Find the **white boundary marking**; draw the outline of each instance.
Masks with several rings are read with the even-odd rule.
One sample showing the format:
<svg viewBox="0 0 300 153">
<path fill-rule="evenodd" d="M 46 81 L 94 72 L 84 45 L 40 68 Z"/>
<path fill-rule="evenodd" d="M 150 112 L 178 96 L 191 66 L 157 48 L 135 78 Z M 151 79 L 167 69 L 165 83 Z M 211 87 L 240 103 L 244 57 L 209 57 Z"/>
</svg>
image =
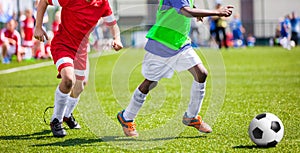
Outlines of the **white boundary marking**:
<svg viewBox="0 0 300 153">
<path fill-rule="evenodd" d="M 13 68 L 4 70 L 0 70 L 0 75 L 5 74 L 7 74 L 16 72 L 29 70 L 43 67 L 54 65 L 53 62 L 54 61 L 50 61 L 46 62 L 35 64 L 23 66 Z M 96 58 L 102 56 L 107 56 L 110 55 L 115 54 L 118 52 L 109 51 L 109 53 L 104 53 L 104 55 L 103 54 L 103 52 L 99 52 L 95 53 L 89 55 L 90 58 Z"/>
<path fill-rule="evenodd" d="M 12 68 L 10 69 L 2 70 L 0 71 L 0 75 L 5 74 L 7 74 L 15 72 L 23 71 L 33 69 L 39 68 L 47 66 L 53 65 L 53 61 L 48 61 L 50 62 L 46 62 L 30 65 L 24 66 Z"/>
</svg>

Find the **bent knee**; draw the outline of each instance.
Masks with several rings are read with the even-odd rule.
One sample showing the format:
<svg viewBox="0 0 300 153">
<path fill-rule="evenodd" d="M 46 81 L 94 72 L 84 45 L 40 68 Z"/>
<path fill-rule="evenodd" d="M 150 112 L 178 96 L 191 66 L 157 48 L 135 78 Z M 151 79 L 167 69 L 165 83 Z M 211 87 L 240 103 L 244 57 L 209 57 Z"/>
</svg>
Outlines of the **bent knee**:
<svg viewBox="0 0 300 153">
<path fill-rule="evenodd" d="M 200 74 L 198 75 L 202 75 L 201 76 L 206 78 L 208 75 L 208 71 L 204 68 L 200 70 Z"/>
<path fill-rule="evenodd" d="M 74 94 L 79 96 L 83 91 L 84 89 L 84 85 L 82 84 L 83 85 L 74 86 Z"/>
<path fill-rule="evenodd" d="M 66 88 L 71 90 L 73 86 L 75 83 L 75 79 L 71 77 L 63 77 L 62 79 L 62 83 Z"/>
<path fill-rule="evenodd" d="M 76 80 L 76 82 L 73 88 L 73 89 L 72 93 L 73 97 L 79 97 L 79 95 L 83 92 L 84 88 L 84 81 L 78 80 Z"/>
<path fill-rule="evenodd" d="M 193 75 L 195 80 L 198 82 L 202 83 L 205 82 L 208 75 L 208 72 L 206 68 L 202 65 L 198 65 L 194 67 L 192 71 L 191 71 Z"/>
</svg>

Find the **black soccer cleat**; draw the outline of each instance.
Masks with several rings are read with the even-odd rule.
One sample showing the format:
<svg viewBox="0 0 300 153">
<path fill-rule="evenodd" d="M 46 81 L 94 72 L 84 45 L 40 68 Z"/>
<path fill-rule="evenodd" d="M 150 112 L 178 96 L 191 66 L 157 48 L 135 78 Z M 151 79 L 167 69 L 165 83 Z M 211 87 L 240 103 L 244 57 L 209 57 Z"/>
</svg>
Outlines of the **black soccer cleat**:
<svg viewBox="0 0 300 153">
<path fill-rule="evenodd" d="M 67 135 L 67 134 L 62 125 L 62 122 L 58 122 L 60 121 L 56 118 L 51 122 L 50 123 L 51 130 L 52 132 L 54 137 L 63 137 Z"/>
<path fill-rule="evenodd" d="M 78 123 L 78 121 L 77 123 L 72 113 L 70 117 L 65 117 L 64 116 L 63 121 L 66 122 L 70 129 L 80 129 L 81 127 Z"/>
</svg>

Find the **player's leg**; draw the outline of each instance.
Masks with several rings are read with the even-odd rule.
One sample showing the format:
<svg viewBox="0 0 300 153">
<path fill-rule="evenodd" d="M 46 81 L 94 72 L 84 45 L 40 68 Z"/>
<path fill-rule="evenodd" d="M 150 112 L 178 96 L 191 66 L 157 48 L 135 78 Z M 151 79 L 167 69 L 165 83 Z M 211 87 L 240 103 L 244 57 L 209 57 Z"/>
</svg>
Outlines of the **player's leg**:
<svg viewBox="0 0 300 153">
<path fill-rule="evenodd" d="M 82 128 L 80 126 L 75 119 L 73 115 L 73 112 L 77 105 L 79 101 L 80 97 L 80 95 L 84 89 L 84 81 L 82 80 L 76 80 L 76 81 L 70 95 L 69 96 L 67 100 L 67 107 L 64 116 L 63 121 L 66 122 L 70 129 L 78 129 Z"/>
<path fill-rule="evenodd" d="M 198 115 L 201 109 L 202 104 L 205 94 L 206 79 L 208 74 L 208 73 L 206 69 L 203 65 L 204 64 L 198 64 L 189 69 L 189 72 L 193 75 L 194 79 L 192 85 L 190 93 L 190 102 L 186 111 L 183 118 L 183 123 L 186 125 L 194 127 L 200 131 L 201 132 L 209 133 L 212 132 L 211 128 L 209 125 L 202 121 L 201 117 Z"/>
<path fill-rule="evenodd" d="M 79 129 L 81 128 L 77 121 L 75 119 L 73 115 L 73 111 L 74 111 L 80 99 L 80 96 L 84 89 L 84 87 L 87 81 L 89 72 L 89 64 L 87 59 L 87 53 L 85 52 L 77 52 L 76 56 L 74 60 L 74 72 L 76 79 L 76 81 L 68 98 L 67 103 L 67 107 L 63 118 L 64 122 L 66 122 L 70 129 Z"/>
<path fill-rule="evenodd" d="M 190 102 L 188 106 L 188 108 L 185 113 L 182 121 L 185 125 L 194 127 L 201 132 L 208 133 L 212 132 L 212 130 L 210 126 L 206 123 L 202 121 L 201 117 L 198 115 L 201 109 L 202 104 L 205 94 L 206 78 L 208 74 L 207 70 L 206 69 L 203 65 L 204 64 L 198 64 L 192 67 L 193 68 L 188 69 L 191 74 L 192 74 L 194 78 L 191 89 L 190 94 Z"/>
<path fill-rule="evenodd" d="M 207 70 L 205 68 L 202 64 L 198 64 L 188 70 L 193 75 L 194 79 L 192 85 L 190 95 L 190 102 L 188 108 L 186 112 L 186 117 L 192 118 L 197 116 L 200 111 L 202 105 L 203 99 L 205 95 L 205 87 L 207 74 Z"/>
<path fill-rule="evenodd" d="M 163 58 L 156 55 L 150 53 L 146 53 L 143 63 L 142 68 L 142 72 L 145 78 L 146 78 L 139 86 L 134 92 L 127 108 L 124 110 L 118 113 L 117 117 L 119 121 L 123 128 L 125 135 L 130 136 L 138 136 L 138 134 L 135 129 L 135 127 L 134 120 L 143 104 L 145 102 L 148 92 L 157 86 L 158 82 L 161 78 L 169 78 L 173 76 L 174 71 L 171 67 L 169 61 L 174 63 L 177 62 L 169 58 Z"/>
<path fill-rule="evenodd" d="M 7 51 L 8 49 L 8 45 L 5 43 L 3 43 L 1 47 L 2 47 L 2 56 L 3 60 L 2 63 L 5 64 L 9 64 L 10 62 L 10 58 L 9 60 L 7 53 L 8 55 Z"/>
<path fill-rule="evenodd" d="M 126 108 L 124 113 L 123 116 L 125 120 L 134 120 L 139 111 L 143 104 L 146 99 L 148 92 L 156 86 L 158 82 L 154 81 L 152 81 L 145 79 L 140 85 L 134 92 L 132 97 L 130 103 L 127 108 Z"/>
<path fill-rule="evenodd" d="M 8 44 L 7 47 L 7 53 L 6 58 L 7 56 L 9 60 L 12 61 L 12 57 L 15 55 L 17 55 L 18 57 L 17 46 L 15 45 Z"/>
<path fill-rule="evenodd" d="M 65 113 L 67 105 L 67 102 L 69 95 L 70 92 L 73 87 L 73 85 L 75 82 L 74 72 L 74 68 L 72 66 L 68 66 L 61 69 L 60 74 L 62 79 L 60 83 L 55 92 L 54 112 L 53 113 L 50 125 L 51 127 L 52 132 L 55 137 L 62 137 L 66 135 L 66 131 L 62 128 L 63 117 Z"/>
<path fill-rule="evenodd" d="M 227 39 L 225 28 L 221 28 L 221 30 L 223 37 L 223 41 L 225 48 L 228 48 Z"/>
<path fill-rule="evenodd" d="M 19 46 L 19 48 L 17 52 L 16 53 L 17 57 L 17 61 L 20 62 L 22 61 L 25 54 L 25 52 L 23 48 L 24 47 Z"/>
<path fill-rule="evenodd" d="M 203 64 L 198 64 L 189 69 L 188 70 L 193 76 L 194 77 L 194 81 L 201 83 L 205 83 L 206 81 L 206 80 L 208 73 L 206 69 Z"/>
<path fill-rule="evenodd" d="M 90 63 L 88 57 L 86 63 L 86 68 L 84 82 L 83 83 L 85 87 L 88 83 L 89 76 L 90 70 Z"/>
<path fill-rule="evenodd" d="M 291 41 L 292 39 L 295 43 L 295 46 L 299 45 L 298 44 L 299 37 L 298 36 L 298 32 L 292 32 L 292 36 Z"/>
<path fill-rule="evenodd" d="M 216 32 L 216 41 L 218 45 L 219 49 L 223 48 L 222 47 L 222 45 L 220 35 L 220 28 L 217 27 Z"/>
<path fill-rule="evenodd" d="M 208 73 L 201 60 L 195 51 L 191 48 L 182 52 L 180 56 L 178 57 L 175 68 L 178 71 L 188 70 L 193 76 L 194 78 L 191 89 L 190 94 L 190 102 L 188 107 L 183 117 L 182 121 L 185 125 L 194 127 L 198 129 L 199 131 L 204 132 L 211 132 L 211 129 L 206 123 L 202 122 L 201 117 L 198 115 L 200 111 L 203 99 L 204 99 L 205 93 L 205 88 L 206 80 Z"/>
<path fill-rule="evenodd" d="M 139 135 L 138 134 L 135 128 L 135 125 L 134 120 L 136 117 L 139 111 L 143 105 L 146 99 L 147 95 L 151 89 L 156 88 L 154 87 L 158 84 L 157 83 L 156 81 L 152 81 L 145 79 L 140 85 L 134 92 L 131 99 L 129 104 L 126 109 L 118 113 L 117 117 L 119 121 L 123 128 L 124 134 L 127 136 L 135 137 Z"/>
</svg>

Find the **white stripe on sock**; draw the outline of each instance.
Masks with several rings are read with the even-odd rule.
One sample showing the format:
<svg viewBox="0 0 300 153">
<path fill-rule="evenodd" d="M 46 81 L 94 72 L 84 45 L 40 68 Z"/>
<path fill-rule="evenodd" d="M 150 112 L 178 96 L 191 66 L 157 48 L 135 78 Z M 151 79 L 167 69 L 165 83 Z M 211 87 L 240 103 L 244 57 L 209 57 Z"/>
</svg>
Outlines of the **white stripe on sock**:
<svg viewBox="0 0 300 153">
<path fill-rule="evenodd" d="M 147 94 L 144 94 L 137 88 L 132 96 L 132 98 L 129 105 L 128 106 L 125 110 L 125 112 L 123 114 L 124 119 L 127 120 L 134 120 L 143 104 L 146 99 Z"/>
</svg>

